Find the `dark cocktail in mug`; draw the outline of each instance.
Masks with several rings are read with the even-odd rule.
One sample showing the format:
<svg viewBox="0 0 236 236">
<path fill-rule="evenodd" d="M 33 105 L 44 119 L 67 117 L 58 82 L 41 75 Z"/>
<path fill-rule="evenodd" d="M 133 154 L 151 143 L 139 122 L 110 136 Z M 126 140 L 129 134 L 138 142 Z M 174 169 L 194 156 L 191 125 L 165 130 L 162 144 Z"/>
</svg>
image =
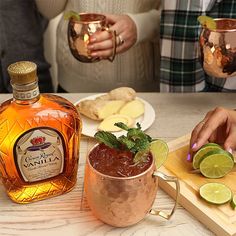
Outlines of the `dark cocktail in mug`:
<svg viewBox="0 0 236 236">
<path fill-rule="evenodd" d="M 153 158 L 150 152 L 146 154 L 146 156 L 145 160 L 141 162 L 136 164 L 133 160 L 134 159 L 134 155 L 135 154 L 130 151 L 111 148 L 102 143 L 98 145 L 90 152 L 88 159 L 92 167 L 101 173 L 107 175 L 117 177 L 127 177 L 134 176 L 140 174 L 146 170 L 151 166 L 153 159 Z"/>
<path fill-rule="evenodd" d="M 85 175 L 85 192 L 88 203 L 92 211 L 97 218 L 110 225 L 118 227 L 124 227 L 135 224 L 144 218 L 147 213 L 161 216 L 168 219 L 172 216 L 176 208 L 179 192 L 179 184 L 177 178 L 164 175 L 163 173 L 157 171 L 157 167 L 155 161 L 157 152 L 153 152 L 151 146 L 154 142 L 154 146 L 159 145 L 163 145 L 164 141 L 158 140 L 152 141 L 151 138 L 143 133 L 140 128 L 130 128 L 126 127 L 128 132 L 127 137 L 123 136 L 117 139 L 111 133 L 98 131 L 99 140 L 104 142 L 94 146 L 87 156 Z M 176 202 L 170 214 L 152 209 L 158 188 L 158 177 L 176 184 Z M 136 148 L 141 150 L 135 152 Z M 166 151 L 165 155 L 169 154 Z M 144 147 L 143 151 L 141 147 Z"/>
</svg>

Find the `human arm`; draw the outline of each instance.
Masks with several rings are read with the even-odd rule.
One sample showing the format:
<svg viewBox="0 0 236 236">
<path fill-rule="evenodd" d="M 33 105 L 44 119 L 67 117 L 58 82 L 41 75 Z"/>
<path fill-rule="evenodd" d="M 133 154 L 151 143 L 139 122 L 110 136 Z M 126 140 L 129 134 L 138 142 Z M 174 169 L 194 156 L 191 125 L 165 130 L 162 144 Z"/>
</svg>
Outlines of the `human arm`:
<svg viewBox="0 0 236 236">
<path fill-rule="evenodd" d="M 35 0 L 37 7 L 39 11 L 42 15 L 48 19 L 51 19 L 55 17 L 61 13 L 64 10 L 67 3 L 67 0 Z"/>
<path fill-rule="evenodd" d="M 219 107 L 211 111 L 208 112 L 205 117 L 193 130 L 191 135 L 190 144 L 190 153 L 195 152 L 203 145 L 208 142 L 215 142 L 219 144 L 223 145 L 224 149 L 228 151 L 232 152 L 232 150 L 236 150 L 236 110 L 227 109 Z"/>
<path fill-rule="evenodd" d="M 110 29 L 116 31 L 117 35 L 119 35 L 125 40 L 123 44 L 118 45 L 116 52 L 121 53 L 126 51 L 133 46 L 138 43 L 149 40 L 157 40 L 159 35 L 160 15 L 160 11 L 156 9 L 151 10 L 143 13 L 122 15 L 106 15 L 108 23 L 111 25 Z M 101 32 L 103 33 L 98 33 L 94 35 L 91 39 L 90 49 L 93 50 L 92 56 L 109 57 L 112 53 L 112 43 L 111 36 L 106 32 Z"/>
<path fill-rule="evenodd" d="M 135 43 L 138 43 L 148 40 L 154 41 L 152 40 L 157 40 L 158 38 L 160 27 L 160 10 L 156 9 L 153 9 L 147 12 L 136 14 L 128 14 L 135 24 L 137 29 L 137 42 Z"/>
</svg>

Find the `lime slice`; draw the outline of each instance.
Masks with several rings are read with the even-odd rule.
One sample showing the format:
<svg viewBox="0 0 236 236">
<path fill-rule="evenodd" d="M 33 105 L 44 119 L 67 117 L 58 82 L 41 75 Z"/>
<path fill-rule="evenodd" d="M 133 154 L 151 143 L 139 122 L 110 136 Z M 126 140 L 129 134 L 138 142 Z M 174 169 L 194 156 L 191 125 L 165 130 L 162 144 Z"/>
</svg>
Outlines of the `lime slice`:
<svg viewBox="0 0 236 236">
<path fill-rule="evenodd" d="M 138 151 L 135 155 L 133 161 L 133 162 L 137 164 L 141 162 L 145 162 L 145 160 L 146 160 L 148 155 L 148 151 L 144 150 L 140 151 Z"/>
<path fill-rule="evenodd" d="M 167 143 L 163 141 L 158 139 L 159 140 L 152 141 L 150 144 L 150 152 L 151 152 L 153 157 L 155 161 L 156 167 L 158 169 L 164 163 L 167 158 L 169 151 L 169 149 Z"/>
<path fill-rule="evenodd" d="M 202 174 L 203 175 L 208 178 L 220 178 L 224 176 L 231 171 L 234 165 L 234 162 L 230 153 L 223 150 L 217 149 L 214 150 L 207 153 L 202 157 L 202 161 L 200 163 L 200 171 Z"/>
<path fill-rule="evenodd" d="M 205 200 L 210 203 L 217 204 L 223 204 L 231 200 L 232 196 L 232 192 L 231 191 L 226 185 L 219 183 L 207 183 L 200 187 L 199 193 L 200 191 L 200 196 Z"/>
<path fill-rule="evenodd" d="M 236 196 L 235 194 L 231 200 L 230 204 L 233 210 L 235 210 L 236 206 Z"/>
<path fill-rule="evenodd" d="M 218 144 L 214 143 L 208 143 L 204 145 L 195 153 L 195 154 L 193 158 L 193 168 L 195 169 L 199 169 L 200 163 L 202 161 L 202 157 L 207 153 L 210 151 L 217 149 L 223 149 Z"/>
<path fill-rule="evenodd" d="M 197 18 L 197 19 L 202 26 L 208 28 L 208 29 L 212 29 L 212 30 L 216 29 L 216 23 L 213 18 L 212 18 L 208 16 L 202 16 L 204 15 L 200 16 Z"/>
<path fill-rule="evenodd" d="M 64 20 L 70 20 L 72 18 L 78 21 L 80 21 L 80 16 L 77 12 L 71 11 L 67 12 L 64 14 Z"/>
</svg>

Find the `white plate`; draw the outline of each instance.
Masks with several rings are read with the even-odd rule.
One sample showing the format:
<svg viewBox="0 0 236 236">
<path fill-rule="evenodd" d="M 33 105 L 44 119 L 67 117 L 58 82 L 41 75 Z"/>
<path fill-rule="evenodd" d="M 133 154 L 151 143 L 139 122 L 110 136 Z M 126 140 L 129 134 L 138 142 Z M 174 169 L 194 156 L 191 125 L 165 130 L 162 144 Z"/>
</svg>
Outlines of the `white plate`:
<svg viewBox="0 0 236 236">
<path fill-rule="evenodd" d="M 135 123 L 139 122 L 143 131 L 147 129 L 151 126 L 155 119 L 155 112 L 152 106 L 146 101 L 138 97 L 135 99 L 137 99 L 141 100 L 144 104 L 145 111 L 143 115 L 137 118 Z M 97 128 L 101 121 L 96 121 L 88 118 L 82 115 L 81 114 L 82 122 L 82 134 L 87 136 L 94 137 L 94 134 L 98 131 Z M 92 95 L 79 100 L 73 104 L 76 105 L 82 101 L 87 99 L 92 100 L 99 96 L 103 95 L 101 94 L 95 94 L 97 95 Z M 126 134 L 126 131 L 121 131 L 117 132 L 111 132 L 118 137 Z"/>
</svg>

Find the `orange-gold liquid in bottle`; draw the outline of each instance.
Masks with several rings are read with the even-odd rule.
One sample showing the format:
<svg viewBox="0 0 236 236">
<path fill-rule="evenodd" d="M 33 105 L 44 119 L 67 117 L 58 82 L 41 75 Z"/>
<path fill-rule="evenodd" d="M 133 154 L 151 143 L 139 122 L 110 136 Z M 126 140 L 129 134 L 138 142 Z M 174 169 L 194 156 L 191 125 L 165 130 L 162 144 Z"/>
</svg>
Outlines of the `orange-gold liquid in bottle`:
<svg viewBox="0 0 236 236">
<path fill-rule="evenodd" d="M 38 89 L 37 68 L 36 64 L 28 61 L 22 61 L 10 65 L 8 69 L 13 89 L 13 98 L 2 103 L 0 107 L 0 177 L 8 195 L 14 202 L 21 203 L 27 203 L 48 198 L 62 194 L 71 190 L 76 183 L 79 155 L 79 144 L 81 132 L 81 122 L 80 117 L 75 107 L 70 102 L 63 98 L 55 95 L 47 94 L 40 94 Z"/>
</svg>

